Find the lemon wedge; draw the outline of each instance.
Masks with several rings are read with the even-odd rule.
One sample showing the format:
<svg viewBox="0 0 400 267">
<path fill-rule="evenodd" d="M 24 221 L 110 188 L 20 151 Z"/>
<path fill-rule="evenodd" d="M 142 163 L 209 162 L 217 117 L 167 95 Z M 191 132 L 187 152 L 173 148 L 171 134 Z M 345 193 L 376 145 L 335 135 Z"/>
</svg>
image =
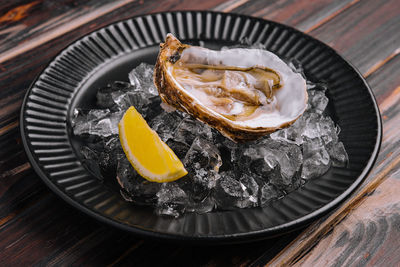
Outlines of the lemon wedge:
<svg viewBox="0 0 400 267">
<path fill-rule="evenodd" d="M 119 138 L 124 151 L 128 159 L 137 172 L 145 179 L 152 182 L 168 182 L 176 180 L 186 175 L 187 172 L 182 163 L 169 146 L 161 140 L 157 133 L 151 129 L 145 120 L 137 110 L 132 105 L 125 113 L 119 124 Z"/>
</svg>

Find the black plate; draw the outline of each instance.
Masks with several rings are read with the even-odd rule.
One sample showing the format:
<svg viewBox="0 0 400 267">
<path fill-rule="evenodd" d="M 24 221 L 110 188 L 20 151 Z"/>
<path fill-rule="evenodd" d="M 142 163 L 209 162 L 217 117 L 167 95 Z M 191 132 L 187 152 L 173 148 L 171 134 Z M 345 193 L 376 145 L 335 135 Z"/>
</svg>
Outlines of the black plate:
<svg viewBox="0 0 400 267">
<path fill-rule="evenodd" d="M 375 161 L 381 142 L 381 123 L 379 111 L 371 90 L 359 72 L 333 50 L 321 42 L 292 28 L 266 20 L 240 15 L 211 12 L 193 12 L 163 13 L 141 16 L 107 26 L 86 36 L 70 45 L 55 58 L 36 80 L 26 94 L 21 113 L 21 129 L 24 146 L 33 167 L 46 184 L 57 194 L 75 207 L 99 220 L 136 234 L 172 240 L 183 240 L 198 243 L 226 243 L 241 242 L 271 237 L 304 226 L 330 210 L 346 198 L 364 179 Z M 115 80 L 127 80 L 127 73 L 142 61 L 154 64 L 159 46 L 168 32 L 173 33 L 184 42 L 196 44 L 203 41 L 206 47 L 213 48 L 236 44 L 245 36 L 253 43 L 258 42 L 266 45 L 267 49 L 286 59 L 295 58 L 301 62 L 308 78 L 326 82 L 329 86 L 328 96 L 330 100 L 328 108 L 330 115 L 342 129 L 340 136 L 349 154 L 349 166 L 345 168 L 332 168 L 323 177 L 310 181 L 302 188 L 289 194 L 269 207 L 214 212 L 206 214 L 186 214 L 178 219 L 156 216 L 150 207 L 141 207 L 125 202 L 113 187 L 102 183 L 88 172 L 82 164 L 76 149 L 79 145 L 72 137 L 70 123 L 72 112 L 75 107 L 93 107 L 97 88 Z"/>
</svg>

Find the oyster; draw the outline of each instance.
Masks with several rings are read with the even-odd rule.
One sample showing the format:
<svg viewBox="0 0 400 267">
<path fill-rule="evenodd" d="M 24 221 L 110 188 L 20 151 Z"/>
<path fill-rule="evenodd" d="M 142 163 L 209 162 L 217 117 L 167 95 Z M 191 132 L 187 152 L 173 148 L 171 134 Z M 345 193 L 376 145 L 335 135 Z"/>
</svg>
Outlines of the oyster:
<svg viewBox="0 0 400 267">
<path fill-rule="evenodd" d="M 183 44 L 171 34 L 168 34 L 165 43 L 161 44 L 154 74 L 154 82 L 161 98 L 164 102 L 178 109 L 186 112 L 203 122 L 215 128 L 225 136 L 236 142 L 243 142 L 253 140 L 284 127 L 291 125 L 306 109 L 308 96 L 306 89 L 306 82 L 300 74 L 295 72 L 275 54 L 265 50 L 237 48 L 219 51 Z"/>
</svg>

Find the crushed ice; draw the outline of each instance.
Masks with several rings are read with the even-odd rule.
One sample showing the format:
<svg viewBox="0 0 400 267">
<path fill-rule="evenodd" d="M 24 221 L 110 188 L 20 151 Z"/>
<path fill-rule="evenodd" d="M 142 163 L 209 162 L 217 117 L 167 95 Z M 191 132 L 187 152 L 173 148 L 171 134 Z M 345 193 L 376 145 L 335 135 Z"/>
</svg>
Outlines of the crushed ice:
<svg viewBox="0 0 400 267">
<path fill-rule="evenodd" d="M 324 111 L 329 103 L 325 93 L 327 87 L 323 84 L 308 83 L 309 102 L 306 112 L 293 125 L 254 142 L 243 144 L 237 144 L 225 138 L 214 129 L 179 111 L 163 107 L 153 82 L 153 66 L 143 62 L 129 74 L 130 83 L 117 81 L 103 88 L 99 89 L 96 96 L 98 109 L 86 110 L 76 109 L 72 123 L 74 134 L 86 139 L 87 145 L 81 148 L 81 154 L 86 165 L 99 177 L 116 177 L 122 188 L 121 193 L 126 200 L 142 205 L 153 205 L 157 214 L 177 217 L 186 212 L 204 213 L 216 209 L 228 209 L 264 206 L 303 185 L 307 180 L 323 175 L 332 166 L 345 166 L 349 160 L 343 144 L 338 138 L 340 129 Z M 118 123 L 126 109 L 132 105 L 142 114 L 149 124 L 174 151 L 188 170 L 188 175 L 174 182 L 161 184 L 149 182 L 139 176 L 127 160 L 121 148 L 118 137 Z M 301 66 L 295 62 L 290 66 L 301 73 Z"/>
</svg>

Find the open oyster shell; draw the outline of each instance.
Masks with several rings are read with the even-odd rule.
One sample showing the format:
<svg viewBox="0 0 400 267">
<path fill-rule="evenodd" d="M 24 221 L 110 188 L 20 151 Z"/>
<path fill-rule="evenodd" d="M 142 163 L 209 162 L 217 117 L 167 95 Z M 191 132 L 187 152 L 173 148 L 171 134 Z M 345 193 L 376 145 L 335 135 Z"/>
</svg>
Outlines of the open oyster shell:
<svg viewBox="0 0 400 267">
<path fill-rule="evenodd" d="M 161 44 L 154 74 L 154 82 L 161 98 L 164 102 L 180 110 L 188 113 L 203 122 L 215 128 L 225 136 L 236 142 L 250 141 L 277 130 L 291 125 L 306 109 L 308 97 L 306 89 L 306 82 L 300 74 L 295 72 L 275 54 L 265 50 L 237 48 L 219 51 L 183 44 L 171 34 L 168 34 L 165 43 Z"/>
</svg>

